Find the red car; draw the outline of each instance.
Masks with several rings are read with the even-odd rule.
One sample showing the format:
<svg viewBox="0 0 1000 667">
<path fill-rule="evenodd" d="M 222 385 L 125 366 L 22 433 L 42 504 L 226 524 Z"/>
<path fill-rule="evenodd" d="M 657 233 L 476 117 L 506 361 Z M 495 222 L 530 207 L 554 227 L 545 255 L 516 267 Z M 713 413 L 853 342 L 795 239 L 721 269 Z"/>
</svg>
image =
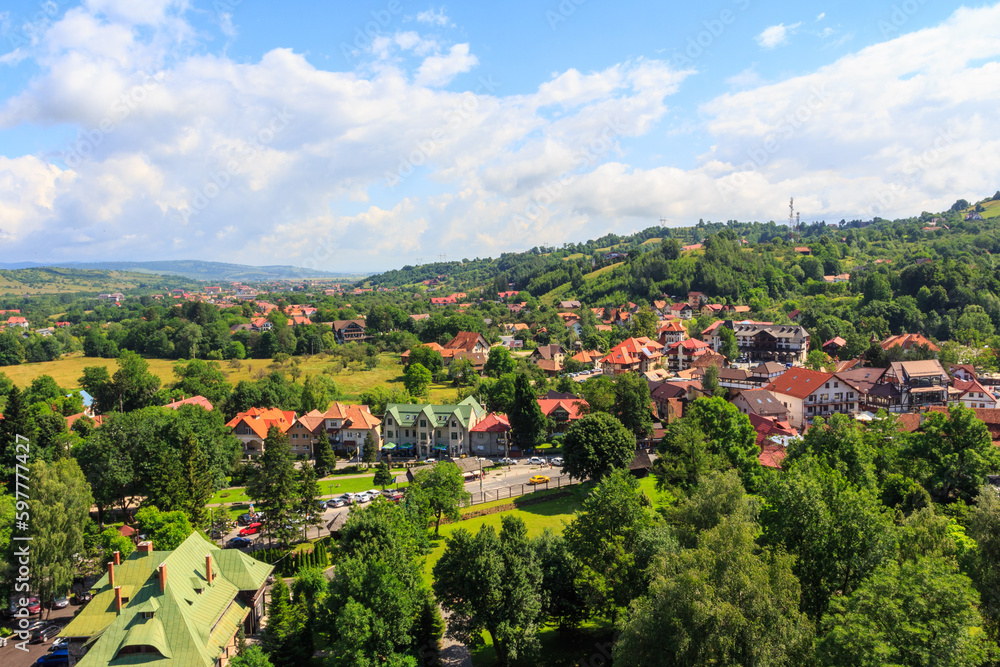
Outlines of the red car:
<svg viewBox="0 0 1000 667">
<path fill-rule="evenodd" d="M 27 606 L 29 613 L 33 615 L 41 613 L 41 605 L 39 599 L 35 597 L 28 598 L 28 604 Z"/>
<path fill-rule="evenodd" d="M 262 522 L 256 522 L 250 524 L 244 528 L 239 531 L 239 535 L 242 536 L 252 535 L 259 532 L 262 526 Z"/>
</svg>

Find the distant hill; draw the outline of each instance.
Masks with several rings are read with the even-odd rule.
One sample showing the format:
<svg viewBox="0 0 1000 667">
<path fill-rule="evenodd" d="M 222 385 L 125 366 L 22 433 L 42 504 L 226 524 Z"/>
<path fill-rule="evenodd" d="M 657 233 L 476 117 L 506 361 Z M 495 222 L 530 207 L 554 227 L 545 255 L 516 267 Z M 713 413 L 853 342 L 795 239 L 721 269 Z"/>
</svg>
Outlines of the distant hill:
<svg viewBox="0 0 1000 667">
<path fill-rule="evenodd" d="M 32 262 L 0 263 L 1 269 L 18 269 L 48 267 L 110 271 L 124 271 L 128 272 L 179 276 L 202 281 L 254 281 L 343 278 L 347 280 L 356 280 L 366 275 L 362 273 L 352 273 L 338 274 L 308 269 L 287 265 L 253 266 L 195 260 L 173 260 L 169 261 L 129 262 L 120 261 L 104 262 L 75 262 L 41 263 Z"/>
<path fill-rule="evenodd" d="M 37 266 L 17 269 L 0 269 L 0 296 L 35 296 L 48 294 L 120 292 L 132 293 L 136 291 L 153 292 L 179 288 L 195 290 L 201 289 L 204 284 L 191 278 L 136 272 L 112 271 L 74 268 Z"/>
</svg>

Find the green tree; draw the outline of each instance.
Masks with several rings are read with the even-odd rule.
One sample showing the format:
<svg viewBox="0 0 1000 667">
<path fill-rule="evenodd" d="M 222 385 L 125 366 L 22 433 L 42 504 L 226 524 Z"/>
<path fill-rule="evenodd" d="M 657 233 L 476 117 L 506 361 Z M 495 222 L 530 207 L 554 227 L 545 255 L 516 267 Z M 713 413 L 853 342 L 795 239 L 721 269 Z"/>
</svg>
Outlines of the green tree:
<svg viewBox="0 0 1000 667">
<path fill-rule="evenodd" d="M 770 483 L 763 494 L 767 500 L 761 512 L 765 543 L 774 547 L 782 546 L 797 558 L 794 569 L 802 585 L 802 610 L 817 621 L 826 610 L 831 597 L 837 594 L 848 595 L 870 574 L 891 556 L 895 547 L 895 532 L 886 508 L 880 504 L 874 493 L 851 484 L 839 472 L 812 458 L 803 458 L 788 472 Z"/>
<path fill-rule="evenodd" d="M 296 531 L 291 527 L 298 491 L 295 470 L 287 435 L 272 425 L 264 442 L 264 452 L 250 478 L 246 491 L 255 504 L 255 508 L 265 514 L 264 531 L 272 538 L 277 538 L 279 542 L 286 543 L 294 537 Z"/>
<path fill-rule="evenodd" d="M 657 486 L 661 489 L 672 489 L 689 490 L 697 487 L 708 473 L 728 467 L 728 461 L 713 450 L 705 435 L 696 424 L 681 418 L 668 426 L 657 448 L 659 455 L 653 466 L 653 472 L 657 479 Z"/>
<path fill-rule="evenodd" d="M 205 504 L 212 495 L 212 487 L 207 460 L 194 435 L 189 435 L 183 440 L 180 455 L 181 486 L 182 492 L 182 507 L 189 517 L 193 525 L 200 528 L 207 524 L 208 514 Z"/>
<path fill-rule="evenodd" d="M 386 486 L 393 483 L 394 479 L 387 462 L 383 461 L 378 464 L 373 481 L 375 485 L 379 486 L 384 490 Z"/>
<path fill-rule="evenodd" d="M 758 458 L 760 450 L 756 443 L 756 434 L 747 416 L 740 413 L 734 405 L 719 397 L 697 399 L 686 408 L 684 419 L 692 421 L 705 435 L 712 447 L 713 451 L 725 456 L 731 466 L 737 470 L 745 487 L 752 491 L 756 489 L 764 472 Z"/>
<path fill-rule="evenodd" d="M 0 332 L 0 366 L 18 365 L 24 360 L 25 354 L 24 346 L 19 336 L 11 330 Z"/>
<path fill-rule="evenodd" d="M 969 512 L 968 523 L 968 535 L 978 543 L 971 557 L 970 575 L 981 596 L 980 610 L 986 622 L 986 628 L 993 641 L 997 641 L 1000 636 L 1000 500 L 993 486 L 984 486 L 979 495 L 976 506 Z"/>
<path fill-rule="evenodd" d="M 544 435 L 546 423 L 531 386 L 528 376 L 524 374 L 517 374 L 514 381 L 514 389 L 513 400 L 508 413 L 512 437 L 522 452 L 535 446 Z"/>
<path fill-rule="evenodd" d="M 932 665 L 972 667 L 985 664 L 990 652 L 985 637 L 976 631 L 982 623 L 977 607 L 978 597 L 969 580 L 951 559 L 932 557 L 899 563 L 890 561 L 876 571 L 849 596 L 833 598 L 829 611 L 821 623 L 817 654 L 822 664 L 840 667 L 879 667 L 886 664 L 913 667 Z"/>
<path fill-rule="evenodd" d="M 288 587 L 281 577 L 277 577 L 270 593 L 270 604 L 267 624 L 263 630 L 261 644 L 264 651 L 271 659 L 275 667 L 296 667 L 307 663 L 310 657 L 306 651 L 307 645 L 304 640 L 306 620 L 304 606 L 292 603 Z"/>
<path fill-rule="evenodd" d="M 117 399 L 116 406 L 120 412 L 127 412 L 152 405 L 157 391 L 160 385 L 160 379 L 148 371 L 148 363 L 137 354 L 126 350 L 117 359 L 118 369 L 112 377 L 112 385 Z"/>
<path fill-rule="evenodd" d="M 470 495 L 464 488 L 464 478 L 460 470 L 454 463 L 443 461 L 434 465 L 431 469 L 418 471 L 407 493 L 419 495 L 428 505 L 430 511 L 436 520 L 435 529 L 435 534 L 438 535 L 442 516 L 456 522 L 460 516 L 460 508 L 469 501 Z"/>
<path fill-rule="evenodd" d="M 613 415 L 615 408 L 616 394 L 614 381 L 608 375 L 602 375 L 585 380 L 579 387 L 580 393 L 586 404 L 585 411 L 589 413 L 603 412 Z"/>
<path fill-rule="evenodd" d="M 4 411 L 4 419 L 0 421 L 0 451 L 4 455 L 0 463 L 5 474 L 4 479 L 10 479 L 15 465 L 19 462 L 24 463 L 23 459 L 17 459 L 18 455 L 23 453 L 24 443 L 27 438 L 28 454 L 28 460 L 34 460 L 39 454 L 35 445 L 35 437 L 36 433 L 35 424 L 32 414 L 25 402 L 22 392 L 15 386 L 10 389 Z M 18 443 L 22 443 L 19 449 Z"/>
<path fill-rule="evenodd" d="M 320 478 L 326 477 L 333 473 L 336 468 L 336 457 L 329 442 L 325 434 L 321 434 L 319 441 L 314 445 L 315 457 L 315 468 L 317 476 Z"/>
<path fill-rule="evenodd" d="M 832 358 L 822 350 L 813 350 L 808 353 L 806 360 L 805 366 L 813 370 L 820 371 L 827 369 L 835 368 Z"/>
<path fill-rule="evenodd" d="M 541 588 L 543 592 L 542 601 L 541 618 L 562 628 L 576 627 L 588 617 L 588 600 L 583 588 L 577 585 L 577 581 L 582 580 L 585 575 L 582 566 L 570 551 L 564 537 L 547 528 L 531 542 L 542 574 Z"/>
<path fill-rule="evenodd" d="M 89 521 L 89 513 L 93 500 L 85 476 L 74 459 L 63 459 L 53 463 L 38 461 L 29 466 L 31 522 L 31 580 L 34 589 L 43 603 L 68 592 L 76 573 L 76 554 L 84 554 L 84 529 Z"/>
<path fill-rule="evenodd" d="M 442 356 L 440 352 L 424 345 L 418 345 L 410 349 L 409 364 L 419 364 L 429 371 L 433 374 L 442 369 L 444 365 Z"/>
<path fill-rule="evenodd" d="M 648 437 L 652 432 L 652 413 L 649 386 L 645 378 L 638 374 L 628 373 L 618 377 L 615 383 L 615 401 L 613 411 L 614 416 L 639 439 Z"/>
<path fill-rule="evenodd" d="M 215 406 L 221 406 L 228 397 L 232 390 L 232 385 L 226 381 L 226 376 L 223 372 L 218 362 L 193 359 L 187 363 L 179 362 L 174 365 L 173 372 L 177 379 L 172 388 L 182 391 L 188 397 L 200 395 L 205 397 Z"/>
<path fill-rule="evenodd" d="M 306 538 L 308 538 L 308 527 L 320 525 L 323 520 L 322 512 L 318 510 L 318 502 L 321 495 L 316 473 L 312 464 L 307 460 L 302 463 L 298 473 L 298 490 L 296 508 L 297 513 L 302 517 L 303 527 L 306 532 Z"/>
<path fill-rule="evenodd" d="M 122 560 L 126 559 L 135 549 L 135 544 L 132 539 L 123 535 L 115 527 L 109 527 L 100 533 L 99 540 L 102 551 L 99 563 L 106 563 L 112 561 L 114 552 L 118 551 Z"/>
<path fill-rule="evenodd" d="M 792 441 L 787 450 L 784 468 L 791 469 L 797 461 L 805 457 L 814 457 L 841 473 L 847 480 L 859 487 L 872 491 L 876 489 L 877 483 L 875 465 L 876 453 L 869 440 L 865 438 L 857 421 L 846 415 L 835 414 L 827 421 L 817 417 L 803 438 Z"/>
<path fill-rule="evenodd" d="M 231 659 L 228 664 L 231 667 L 275 667 L 259 644 L 248 648 Z"/>
<path fill-rule="evenodd" d="M 373 437 L 370 430 L 368 431 L 363 442 L 362 449 L 361 460 L 365 465 L 366 468 L 374 464 L 377 458 L 378 451 Z"/>
<path fill-rule="evenodd" d="M 731 362 L 739 357 L 739 349 L 736 337 L 734 331 L 728 327 L 724 326 L 720 326 L 717 331 L 720 341 L 720 345 L 719 352 Z"/>
<path fill-rule="evenodd" d="M 505 374 L 514 372 L 516 367 L 515 361 L 511 356 L 509 350 L 502 346 L 498 345 L 490 348 L 487 361 L 484 367 L 484 372 L 488 377 L 498 378 Z"/>
<path fill-rule="evenodd" d="M 719 368 L 715 363 L 705 368 L 701 383 L 703 391 L 710 396 L 714 396 L 718 394 L 720 388 L 719 385 Z"/>
<path fill-rule="evenodd" d="M 171 551 L 181 545 L 194 530 L 186 514 L 182 511 L 162 512 L 156 507 L 152 505 L 144 505 L 136 514 L 136 520 L 140 526 L 140 532 L 146 534 L 156 550 Z"/>
<path fill-rule="evenodd" d="M 633 337 L 641 338 L 642 337 L 653 339 L 657 339 L 657 316 L 648 308 L 643 308 L 632 317 L 631 327 Z"/>
<path fill-rule="evenodd" d="M 668 555 L 660 565 L 648 595 L 634 605 L 613 653 L 615 665 L 736 665 L 750 667 L 794 667 L 810 663 L 813 631 L 810 622 L 798 609 L 799 585 L 792 573 L 790 556 L 758 549 L 754 541 L 755 523 L 728 516 L 720 524 L 699 535 L 697 547 Z"/>
<path fill-rule="evenodd" d="M 583 506 L 566 528 L 564 534 L 568 549 L 581 565 L 581 575 L 576 584 L 587 596 L 590 609 L 614 621 L 630 602 L 645 592 L 647 582 L 643 575 L 646 565 L 637 556 L 638 546 L 644 532 L 653 527 L 654 521 L 635 480 L 627 471 L 617 470 L 604 477 L 594 490 L 583 502 Z"/>
<path fill-rule="evenodd" d="M 912 435 L 901 453 L 904 468 L 908 468 L 909 474 L 920 482 L 937 502 L 944 503 L 959 501 L 970 503 L 975 499 L 987 475 L 1000 469 L 1000 452 L 994 447 L 988 430 L 972 409 L 957 405 L 950 408 L 947 415 L 942 413 L 931 413 L 924 422 L 920 432 Z"/>
<path fill-rule="evenodd" d="M 404 385 L 408 393 L 414 396 L 424 396 L 427 392 L 427 388 L 433 378 L 432 373 L 420 363 L 411 363 L 407 368 L 404 374 Z"/>
<path fill-rule="evenodd" d="M 464 529 L 456 529 L 448 539 L 445 551 L 434 568 L 434 590 L 443 607 L 449 612 L 448 625 L 450 632 L 473 650 L 484 645 L 482 633 L 489 632 L 498 664 L 504 666 L 531 659 L 538 650 L 537 630 L 542 604 L 540 593 L 542 573 L 529 542 L 525 525 L 519 517 L 503 516 L 500 534 L 490 525 L 483 525 L 475 536 Z"/>
<path fill-rule="evenodd" d="M 564 471 L 575 478 L 600 480 L 603 476 L 613 470 L 626 468 L 635 457 L 636 445 L 634 434 L 613 416 L 605 413 L 588 414 L 572 423 L 567 430 L 563 441 Z"/>
</svg>

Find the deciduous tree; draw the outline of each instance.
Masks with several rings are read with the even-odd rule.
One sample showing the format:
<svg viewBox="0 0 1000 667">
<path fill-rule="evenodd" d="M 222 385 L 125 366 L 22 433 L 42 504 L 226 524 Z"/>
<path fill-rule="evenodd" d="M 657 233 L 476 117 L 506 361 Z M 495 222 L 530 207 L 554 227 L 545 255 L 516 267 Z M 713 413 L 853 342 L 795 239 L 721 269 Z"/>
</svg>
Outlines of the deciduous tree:
<svg viewBox="0 0 1000 667">
<path fill-rule="evenodd" d="M 627 467 L 634 459 L 636 448 L 635 435 L 613 416 L 605 413 L 596 413 L 587 415 L 572 423 L 567 430 L 563 441 L 564 471 L 575 478 L 582 479 L 591 478 L 598 480 L 610 471 Z"/>
</svg>

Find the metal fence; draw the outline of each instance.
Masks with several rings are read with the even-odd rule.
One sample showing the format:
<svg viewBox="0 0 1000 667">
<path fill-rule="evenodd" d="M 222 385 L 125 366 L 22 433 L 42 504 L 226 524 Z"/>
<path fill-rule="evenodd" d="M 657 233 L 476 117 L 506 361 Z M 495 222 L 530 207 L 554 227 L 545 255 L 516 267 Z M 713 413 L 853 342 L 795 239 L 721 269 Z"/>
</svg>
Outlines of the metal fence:
<svg viewBox="0 0 1000 667">
<path fill-rule="evenodd" d="M 471 493 L 470 506 L 505 499 L 518 497 L 538 491 L 548 489 L 556 489 L 578 484 L 585 480 L 575 479 L 568 475 L 550 477 L 549 481 L 537 484 L 516 484 L 511 486 Z"/>
</svg>

